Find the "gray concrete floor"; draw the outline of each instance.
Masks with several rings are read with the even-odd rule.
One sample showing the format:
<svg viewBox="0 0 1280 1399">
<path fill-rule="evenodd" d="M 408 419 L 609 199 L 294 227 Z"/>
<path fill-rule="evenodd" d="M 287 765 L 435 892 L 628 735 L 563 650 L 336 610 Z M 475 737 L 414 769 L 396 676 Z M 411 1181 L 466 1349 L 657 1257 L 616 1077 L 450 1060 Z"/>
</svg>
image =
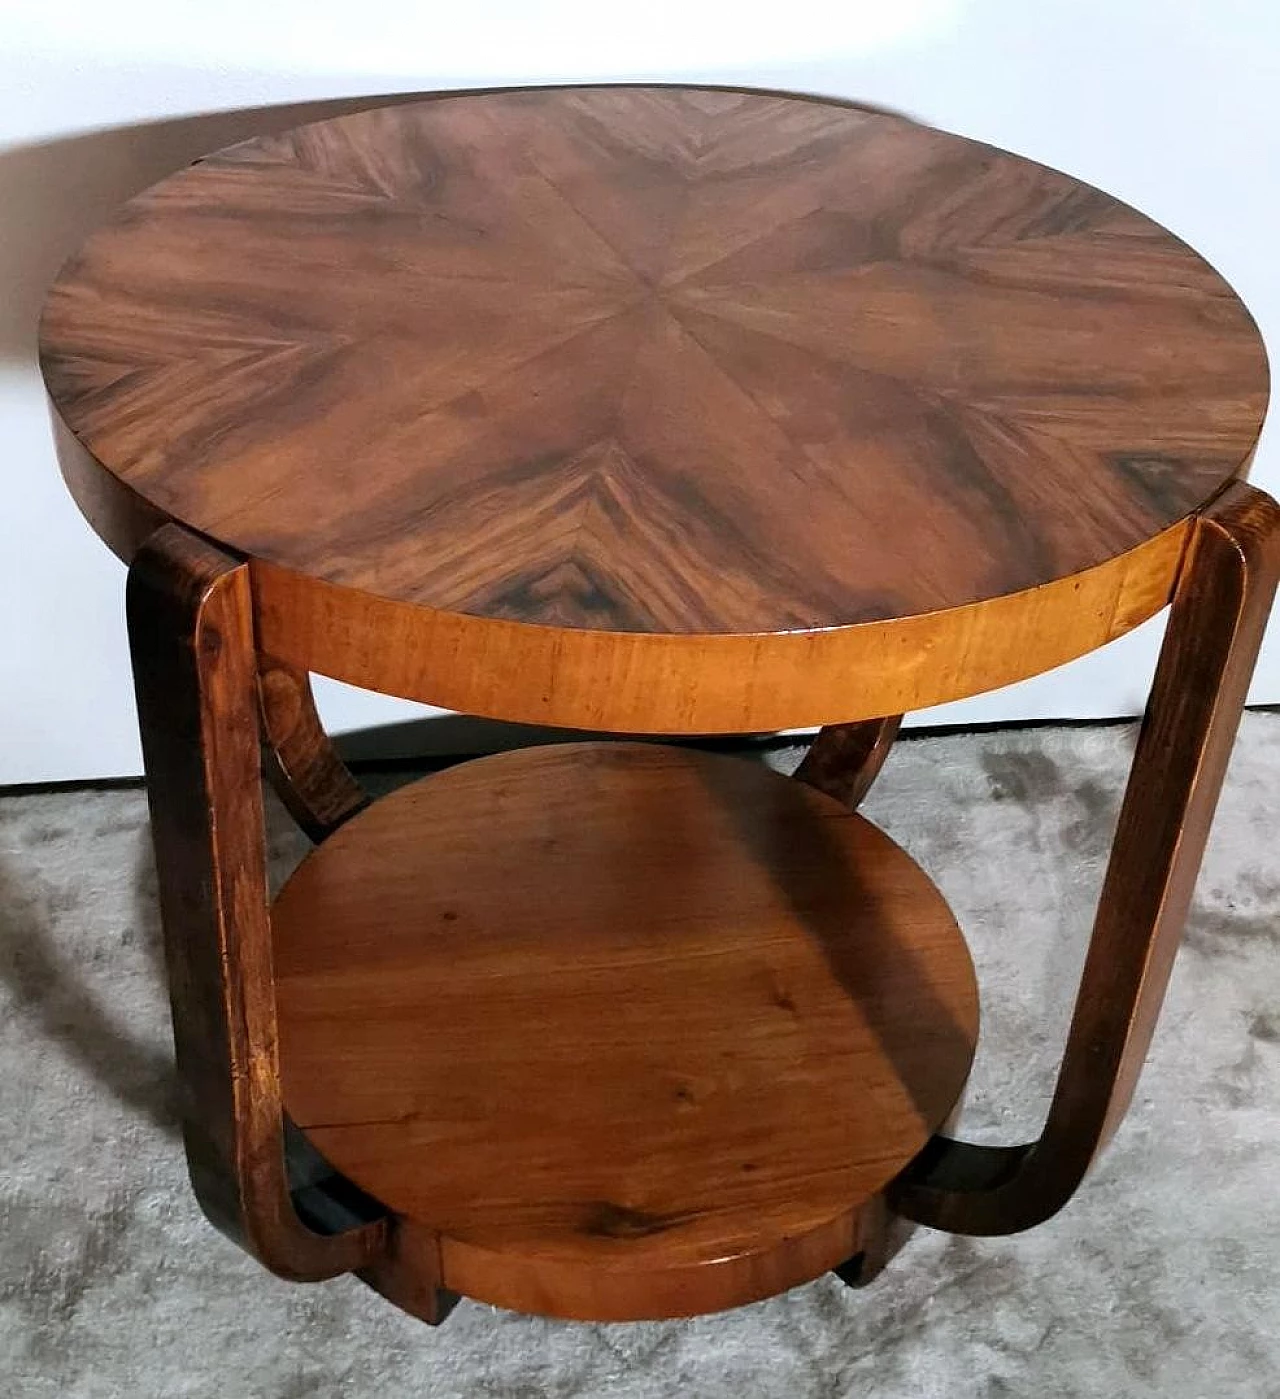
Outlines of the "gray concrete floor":
<svg viewBox="0 0 1280 1399">
<path fill-rule="evenodd" d="M 1130 1118 L 1078 1198 L 1055 1220 L 1020 1237 L 971 1241 L 920 1230 L 876 1285 L 854 1293 L 829 1277 L 752 1308 L 686 1322 L 606 1327 L 539 1321 L 464 1302 L 439 1331 L 405 1318 L 353 1280 L 299 1287 L 272 1280 L 203 1223 L 187 1188 L 170 1096 L 170 1052 L 144 799 L 139 790 L 0 796 L 0 1394 L 22 1397 L 170 1396 L 335 1399 L 476 1396 L 1058 1396 L 1280 1396 L 1280 748 L 1280 716 L 1247 716 L 1167 1006 Z M 962 1131 L 978 1140 L 1014 1141 L 1035 1133 L 1046 1106 L 1134 734 L 1130 727 L 1032 730 L 914 739 L 897 747 L 866 809 L 928 869 L 951 901 L 971 941 L 983 991 L 984 1032 Z M 286 866 L 302 847 L 280 824 L 276 860 Z"/>
</svg>

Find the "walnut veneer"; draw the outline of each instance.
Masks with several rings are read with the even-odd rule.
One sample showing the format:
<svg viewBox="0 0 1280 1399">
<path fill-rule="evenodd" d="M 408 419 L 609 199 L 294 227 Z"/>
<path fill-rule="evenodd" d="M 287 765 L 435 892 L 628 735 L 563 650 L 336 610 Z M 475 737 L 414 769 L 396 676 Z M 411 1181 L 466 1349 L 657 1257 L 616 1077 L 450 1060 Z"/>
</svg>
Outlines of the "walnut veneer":
<svg viewBox="0 0 1280 1399">
<path fill-rule="evenodd" d="M 782 94 L 664 86 L 464 93 L 342 117 L 217 152 L 126 203 L 61 271 L 45 306 L 40 349 L 65 479 L 94 528 L 130 565 L 128 613 L 164 919 L 186 1146 L 197 1196 L 213 1221 L 281 1276 L 314 1280 L 352 1270 L 412 1314 L 439 1321 L 458 1292 L 531 1311 L 604 1319 L 691 1314 L 762 1297 L 830 1270 L 864 1282 L 883 1265 L 902 1221 L 982 1235 L 1026 1229 L 1065 1205 L 1126 1111 L 1151 1036 L 1280 569 L 1280 506 L 1243 482 L 1266 407 L 1267 366 L 1256 328 L 1228 285 L 1182 241 L 1111 196 L 1028 160 L 881 113 Z M 1042 672 L 1115 638 L 1173 604 L 1051 1109 L 1035 1142 L 967 1143 L 953 1121 L 978 1031 L 967 948 L 941 895 L 907 855 L 855 811 L 889 754 L 902 713 Z M 309 672 L 484 715 L 629 733 L 719 733 L 824 724 L 794 781 L 739 761 L 654 745 L 589 743 L 500 756 L 428 778 L 371 805 L 318 721 Z M 263 769 L 316 847 L 272 902 L 264 854 Z"/>
</svg>

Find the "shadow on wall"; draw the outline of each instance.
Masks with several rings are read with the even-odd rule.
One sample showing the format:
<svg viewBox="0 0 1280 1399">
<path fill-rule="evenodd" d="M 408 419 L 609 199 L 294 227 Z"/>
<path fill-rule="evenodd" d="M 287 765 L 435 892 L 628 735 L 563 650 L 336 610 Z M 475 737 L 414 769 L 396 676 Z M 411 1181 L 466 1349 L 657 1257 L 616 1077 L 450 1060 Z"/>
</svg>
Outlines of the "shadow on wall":
<svg viewBox="0 0 1280 1399">
<path fill-rule="evenodd" d="M 121 127 L 0 150 L 0 362 L 34 363 L 38 318 L 45 293 L 61 264 L 119 203 L 203 154 L 249 137 L 391 101 L 411 101 L 425 94 L 378 95 L 234 110 Z"/>
</svg>

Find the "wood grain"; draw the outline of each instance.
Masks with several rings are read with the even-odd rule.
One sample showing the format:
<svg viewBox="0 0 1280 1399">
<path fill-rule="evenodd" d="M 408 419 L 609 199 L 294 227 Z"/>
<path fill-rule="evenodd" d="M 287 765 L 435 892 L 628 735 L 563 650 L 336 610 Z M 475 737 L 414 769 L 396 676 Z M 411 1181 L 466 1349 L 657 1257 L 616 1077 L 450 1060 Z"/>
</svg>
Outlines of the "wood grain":
<svg viewBox="0 0 1280 1399">
<path fill-rule="evenodd" d="M 260 656 L 258 668 L 259 705 L 269 780 L 294 820 L 313 841 L 319 842 L 368 804 L 369 797 L 346 766 L 320 722 L 308 675 L 269 656 Z"/>
<path fill-rule="evenodd" d="M 903 716 L 898 715 L 864 722 L 829 726 L 819 732 L 795 772 L 797 779 L 832 797 L 851 810 L 856 810 L 878 777 L 899 730 Z"/>
<path fill-rule="evenodd" d="M 1178 239 L 1111 197 L 1032 162 L 887 115 L 782 95 L 673 88 L 612 87 L 498 92 L 383 108 L 248 142 L 212 156 L 129 202 L 68 264 L 51 291 L 41 330 L 42 367 L 67 437 L 65 473 L 96 529 L 126 552 L 144 532 L 135 515 L 178 520 L 250 560 L 263 642 L 282 662 L 408 697 L 535 722 L 656 731 L 716 731 L 873 718 L 1024 677 L 1104 643 L 1167 602 L 1191 515 L 1246 466 L 1264 413 L 1267 370 L 1255 327 L 1227 285 Z M 945 636 L 939 665 L 901 672 Z"/>
<path fill-rule="evenodd" d="M 376 109 L 244 143 L 163 181 L 122 208 L 63 269 L 45 305 L 40 351 L 64 477 L 93 527 L 130 564 L 129 621 L 160 882 L 188 1157 L 199 1201 L 215 1222 L 283 1277 L 355 1272 L 412 1313 L 438 1320 L 449 1288 L 527 1311 L 600 1319 L 686 1315 L 764 1297 L 832 1268 L 869 1277 L 891 1248 L 886 1212 L 970 1234 L 1020 1230 L 1061 1207 L 1125 1112 L 1149 1041 L 1280 566 L 1280 506 L 1242 484 L 1266 406 L 1267 368 L 1256 328 L 1226 283 L 1181 241 L 1112 197 L 1027 160 L 880 113 L 773 93 L 612 86 L 490 92 Z M 879 772 L 902 713 L 1047 671 L 1126 632 L 1174 600 L 1054 1099 L 1037 1143 L 977 1147 L 947 1135 L 978 1028 L 972 965 L 948 910 L 925 874 L 854 810 Z M 308 672 L 477 714 L 625 732 L 718 733 L 826 724 L 794 781 L 725 758 L 626 744 L 538 749 L 449 770 L 370 807 L 318 723 Z M 267 910 L 260 744 L 282 796 L 319 847 Z"/>
<path fill-rule="evenodd" d="M 1280 508 L 1268 495 L 1236 482 L 1197 519 L 1194 542 L 1178 588 L 1124 799 L 1058 1082 L 1042 1137 L 1032 1143 L 1000 1148 L 937 1137 L 897 1182 L 889 1197 L 895 1209 L 915 1221 L 961 1233 L 1000 1234 L 1027 1228 L 1049 1217 L 1066 1203 L 1127 1111 L 1158 1016 L 1257 654 L 1280 577 Z"/>
<path fill-rule="evenodd" d="M 965 1081 L 977 1033 L 976 989 L 967 951 L 947 907 L 928 879 L 887 837 L 832 799 L 752 763 L 648 745 L 592 744 L 541 748 L 475 761 L 402 789 L 353 819 L 302 864 L 274 906 L 284 1095 L 292 1116 L 335 1167 L 394 1211 L 401 1250 L 437 1256 L 446 1286 L 505 1307 L 605 1320 L 696 1313 L 768 1296 L 846 1261 L 881 1227 L 875 1196 L 946 1118 Z"/>
<path fill-rule="evenodd" d="M 169 525 L 137 554 L 128 579 L 128 617 L 170 985 L 183 1131 L 193 1188 L 210 1220 L 279 1275 L 300 1280 L 333 1276 L 367 1264 L 385 1246 L 385 1221 L 346 1215 L 348 1227 L 326 1235 L 307 1226 L 295 1211 L 286 1166 L 279 1074 L 259 761 L 259 735 L 248 571 L 243 563 Z"/>
<path fill-rule="evenodd" d="M 288 663 L 408 699 L 426 700 L 454 710 L 524 722 L 627 733 L 718 734 L 825 725 L 909 711 L 1008 684 L 1063 664 L 1126 633 L 1167 605 L 1189 530 L 1184 522 L 1104 565 L 1052 585 L 954 610 L 824 631 L 747 635 L 670 635 L 577 631 L 439 612 L 335 588 L 261 563 L 251 563 L 260 645 Z"/>
</svg>

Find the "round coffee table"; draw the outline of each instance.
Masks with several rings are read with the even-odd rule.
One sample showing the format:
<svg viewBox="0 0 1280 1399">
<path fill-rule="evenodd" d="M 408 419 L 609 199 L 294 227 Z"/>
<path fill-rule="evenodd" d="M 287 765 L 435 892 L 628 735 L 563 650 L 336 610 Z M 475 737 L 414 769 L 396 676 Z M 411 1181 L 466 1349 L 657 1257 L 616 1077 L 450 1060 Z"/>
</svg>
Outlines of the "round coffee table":
<svg viewBox="0 0 1280 1399">
<path fill-rule="evenodd" d="M 128 607 L 193 1184 L 207 1214 L 278 1274 L 305 1280 L 354 1270 L 403 1307 L 433 1321 L 455 1291 L 531 1312 L 604 1319 L 693 1314 L 766 1296 L 832 1269 L 865 1280 L 886 1257 L 891 1217 L 979 1235 L 1028 1228 L 1065 1204 L 1126 1109 L 1156 1016 L 1280 565 L 1276 505 L 1242 482 L 1266 407 L 1267 366 L 1256 328 L 1226 283 L 1182 242 L 1114 198 L 1032 162 L 877 112 L 783 95 L 693 88 L 602 87 L 507 91 L 393 105 L 253 140 L 210 156 L 133 199 L 65 266 L 46 303 L 40 346 L 66 480 L 91 524 L 130 566 Z M 857 812 L 906 712 L 1036 675 L 1118 637 L 1173 602 L 1051 1111 L 1037 1142 L 978 1146 L 946 1135 L 977 1041 L 977 992 L 965 942 L 928 876 Z M 316 719 L 307 672 L 481 715 L 634 735 L 706 735 L 823 725 L 795 781 L 738 759 L 636 741 L 567 744 L 485 759 L 432 776 L 370 806 Z M 316 847 L 273 901 L 265 877 L 262 752 L 271 778 Z"/>
</svg>

